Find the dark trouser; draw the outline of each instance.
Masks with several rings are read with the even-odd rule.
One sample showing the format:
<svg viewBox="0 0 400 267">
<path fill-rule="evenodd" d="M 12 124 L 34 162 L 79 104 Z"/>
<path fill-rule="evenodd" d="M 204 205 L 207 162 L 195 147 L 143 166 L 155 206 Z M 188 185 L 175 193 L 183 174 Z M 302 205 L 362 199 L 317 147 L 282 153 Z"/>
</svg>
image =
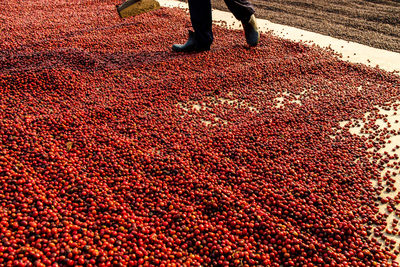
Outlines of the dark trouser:
<svg viewBox="0 0 400 267">
<path fill-rule="evenodd" d="M 211 0 L 188 0 L 191 21 L 195 34 L 196 41 L 200 44 L 206 46 L 211 45 L 212 41 L 213 42 L 211 6 Z M 244 21 L 249 20 L 251 16 L 255 12 L 253 6 L 246 0 L 224 0 L 227 6 L 237 20 Z"/>
</svg>

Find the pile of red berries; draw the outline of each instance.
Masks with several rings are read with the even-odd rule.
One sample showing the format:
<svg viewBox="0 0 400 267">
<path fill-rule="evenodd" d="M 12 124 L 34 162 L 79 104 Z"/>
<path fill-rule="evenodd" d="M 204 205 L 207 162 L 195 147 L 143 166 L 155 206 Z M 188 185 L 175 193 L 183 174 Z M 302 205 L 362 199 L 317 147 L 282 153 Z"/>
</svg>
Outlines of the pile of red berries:
<svg viewBox="0 0 400 267">
<path fill-rule="evenodd" d="M 173 43 L 185 41 L 189 19 L 183 10 L 165 8 L 134 18 L 120 20 L 115 11 L 114 1 L 25 0 L 0 2 L 0 20 L 7 20 L 0 35 L 0 79 L 0 265 L 81 265 L 85 266 L 104 265 L 263 265 L 274 266 L 313 265 L 366 266 L 390 264 L 397 254 L 368 238 L 373 229 L 381 238 L 386 224 L 384 216 L 378 213 L 376 190 L 370 180 L 380 180 L 380 162 L 369 149 L 386 139 L 380 135 L 371 140 L 349 133 L 349 125 L 341 128 L 339 122 L 360 119 L 377 105 L 394 103 L 400 94 L 400 78 L 380 70 L 342 62 L 326 50 L 285 41 L 263 33 L 259 47 L 247 49 L 242 32 L 215 27 L 215 41 L 210 52 L 195 54 L 176 54 L 169 49 Z M 282 106 L 276 105 L 283 95 Z"/>
</svg>

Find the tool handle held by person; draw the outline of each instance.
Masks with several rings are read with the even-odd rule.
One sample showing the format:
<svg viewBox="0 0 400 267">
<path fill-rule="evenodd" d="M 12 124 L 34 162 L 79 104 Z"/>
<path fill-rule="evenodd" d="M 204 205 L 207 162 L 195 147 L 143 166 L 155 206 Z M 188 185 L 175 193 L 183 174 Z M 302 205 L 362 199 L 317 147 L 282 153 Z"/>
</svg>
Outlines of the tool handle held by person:
<svg viewBox="0 0 400 267">
<path fill-rule="evenodd" d="M 135 16 L 160 8 L 160 4 L 155 0 L 128 0 L 126 1 L 120 5 L 116 5 L 117 11 L 118 13 L 121 18 L 127 18 L 125 17 Z"/>
</svg>

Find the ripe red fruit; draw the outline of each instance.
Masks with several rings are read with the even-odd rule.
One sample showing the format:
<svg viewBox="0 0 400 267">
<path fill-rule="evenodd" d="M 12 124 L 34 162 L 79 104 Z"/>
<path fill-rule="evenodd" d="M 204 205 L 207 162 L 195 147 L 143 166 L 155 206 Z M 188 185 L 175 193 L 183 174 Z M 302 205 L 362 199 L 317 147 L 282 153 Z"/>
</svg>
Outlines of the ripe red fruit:
<svg viewBox="0 0 400 267">
<path fill-rule="evenodd" d="M 395 247 L 390 238 L 384 235 L 387 215 L 380 214 L 375 199 L 386 205 L 388 211 L 399 214 L 395 204 L 399 198 L 378 197 L 370 181 L 375 181 L 380 192 L 396 191 L 394 172 L 381 176 L 380 171 L 397 160 L 397 156 L 378 153 L 391 136 L 400 132 L 377 128 L 376 121 L 386 118 L 375 111 L 375 105 L 393 104 L 400 94 L 399 77 L 382 71 L 340 61 L 328 51 L 280 39 L 265 33 L 256 49 L 242 49 L 243 33 L 215 27 L 216 41 L 211 51 L 197 54 L 176 54 L 169 51 L 170 44 L 185 36 L 185 29 L 171 31 L 178 25 L 186 25 L 190 19 L 182 10 L 164 8 L 122 23 L 112 12 L 97 13 L 114 5 L 111 0 L 97 1 L 84 6 L 72 2 L 61 7 L 48 1 L 26 0 L 22 6 L 15 0 L 9 0 L 0 10 L 7 23 L 0 35 L 0 69 L 0 265 L 113 265 L 222 265 L 266 266 L 361 265 L 392 265 L 393 255 L 374 241 L 384 240 L 387 248 Z M 362 131 L 369 134 L 368 138 L 351 134 L 350 130 L 366 112 L 370 112 Z M 33 9 L 41 15 L 31 17 Z M 341 121 L 349 121 L 348 125 L 341 126 Z M 370 233 L 377 238 L 368 240 Z"/>
</svg>

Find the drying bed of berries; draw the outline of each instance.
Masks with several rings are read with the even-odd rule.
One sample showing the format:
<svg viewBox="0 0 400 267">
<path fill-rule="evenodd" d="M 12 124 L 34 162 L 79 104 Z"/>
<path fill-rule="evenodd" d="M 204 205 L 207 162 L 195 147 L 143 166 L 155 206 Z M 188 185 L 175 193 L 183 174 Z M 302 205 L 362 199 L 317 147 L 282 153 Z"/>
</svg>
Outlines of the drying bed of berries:
<svg viewBox="0 0 400 267">
<path fill-rule="evenodd" d="M 377 149 L 391 136 L 399 132 L 383 131 L 370 139 L 349 133 L 351 124 L 342 127 L 339 122 L 362 120 L 366 111 L 377 115 L 376 106 L 395 104 L 400 92 L 398 75 L 340 61 L 330 51 L 285 41 L 264 33 L 259 47 L 247 49 L 242 32 L 214 27 L 216 40 L 211 51 L 197 54 L 176 54 L 169 50 L 173 42 L 185 40 L 190 22 L 184 10 L 164 8 L 139 17 L 121 20 L 116 15 L 114 1 L 25 0 L 0 2 L 1 17 L 0 50 L 0 265 L 40 266 L 59 265 L 105 266 L 110 265 L 253 265 L 286 266 L 303 265 L 373 266 L 394 264 L 397 248 L 382 246 L 378 238 L 385 238 L 386 217 L 378 211 L 378 201 L 394 204 L 389 207 L 396 214 L 396 199 L 379 199 L 371 180 L 382 185 L 381 162 Z M 365 131 L 375 126 L 368 124 Z"/>
</svg>

